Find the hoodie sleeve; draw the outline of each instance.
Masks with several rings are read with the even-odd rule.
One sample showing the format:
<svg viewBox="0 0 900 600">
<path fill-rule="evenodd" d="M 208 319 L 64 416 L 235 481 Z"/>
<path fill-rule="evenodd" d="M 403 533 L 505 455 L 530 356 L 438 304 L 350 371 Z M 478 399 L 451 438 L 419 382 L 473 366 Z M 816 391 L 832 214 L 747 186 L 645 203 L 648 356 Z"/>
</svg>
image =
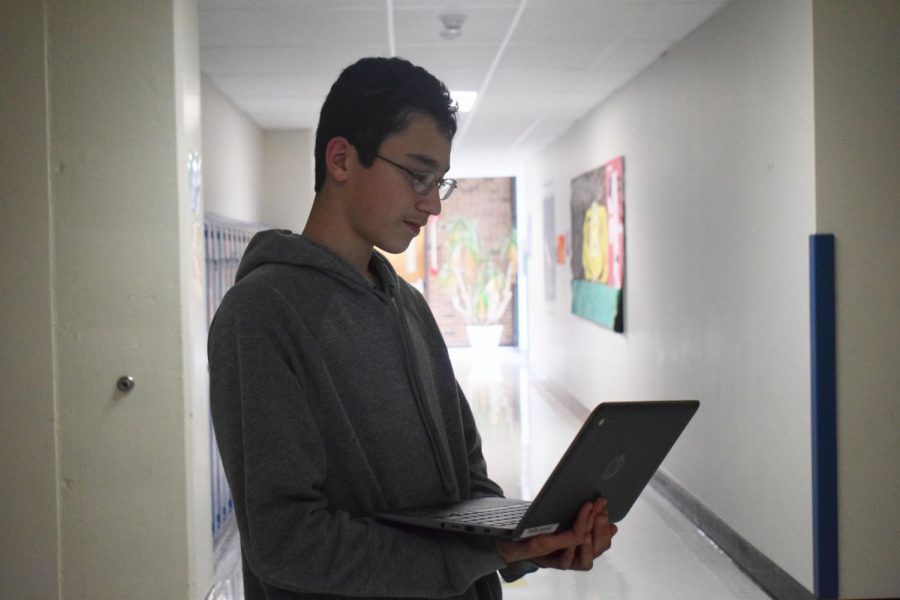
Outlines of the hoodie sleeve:
<svg viewBox="0 0 900 600">
<path fill-rule="evenodd" d="M 332 508 L 323 489 L 327 478 L 325 450 L 309 406 L 305 383 L 291 367 L 282 325 L 271 304 L 261 310 L 258 302 L 252 311 L 235 309 L 233 304 L 221 308 L 212 327 L 209 343 L 211 398 L 215 430 L 235 504 L 244 557 L 251 570 L 267 585 L 296 592 L 350 596 L 443 597 L 462 594 L 480 578 L 505 566 L 490 539 L 395 527 L 367 517 L 360 518 Z"/>
</svg>

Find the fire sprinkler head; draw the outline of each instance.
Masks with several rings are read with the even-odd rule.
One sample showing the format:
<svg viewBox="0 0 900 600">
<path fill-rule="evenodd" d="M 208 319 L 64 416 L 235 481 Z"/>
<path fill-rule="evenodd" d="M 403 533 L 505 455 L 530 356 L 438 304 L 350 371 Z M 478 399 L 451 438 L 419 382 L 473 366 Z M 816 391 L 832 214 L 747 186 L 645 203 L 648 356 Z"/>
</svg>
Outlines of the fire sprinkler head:
<svg viewBox="0 0 900 600">
<path fill-rule="evenodd" d="M 462 27 L 467 15 L 459 14 L 444 14 L 439 17 L 442 23 L 444 28 L 440 33 L 441 37 L 448 40 L 452 40 L 458 38 L 462 32 Z"/>
</svg>

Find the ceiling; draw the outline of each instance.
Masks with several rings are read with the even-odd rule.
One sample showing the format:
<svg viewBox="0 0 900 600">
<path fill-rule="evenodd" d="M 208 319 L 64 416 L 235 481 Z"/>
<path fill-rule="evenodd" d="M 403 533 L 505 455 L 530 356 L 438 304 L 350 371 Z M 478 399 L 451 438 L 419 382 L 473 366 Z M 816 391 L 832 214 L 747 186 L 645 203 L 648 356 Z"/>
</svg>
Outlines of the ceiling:
<svg viewBox="0 0 900 600">
<path fill-rule="evenodd" d="M 473 111 L 461 115 L 452 156 L 454 176 L 500 175 L 514 173 L 521 161 L 559 137 L 586 113 L 634 77 L 724 5 L 725 0 L 200 0 L 200 67 L 221 92 L 263 129 L 315 128 L 321 103 L 340 70 L 363 56 L 401 56 L 428 69 L 452 89 L 480 92 Z M 453 40 L 443 39 L 441 15 L 466 15 L 460 36 Z"/>
</svg>

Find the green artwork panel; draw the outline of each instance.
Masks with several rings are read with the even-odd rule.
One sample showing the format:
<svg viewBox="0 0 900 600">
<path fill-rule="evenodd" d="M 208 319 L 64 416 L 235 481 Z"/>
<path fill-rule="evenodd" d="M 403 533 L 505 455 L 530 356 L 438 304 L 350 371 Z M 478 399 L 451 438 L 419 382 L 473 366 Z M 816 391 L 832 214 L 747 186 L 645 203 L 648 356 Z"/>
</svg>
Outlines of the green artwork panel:
<svg viewBox="0 0 900 600">
<path fill-rule="evenodd" d="M 583 280 L 573 279 L 572 284 L 572 313 L 595 322 L 618 332 L 623 332 L 621 313 L 621 302 L 622 290 Z"/>
</svg>

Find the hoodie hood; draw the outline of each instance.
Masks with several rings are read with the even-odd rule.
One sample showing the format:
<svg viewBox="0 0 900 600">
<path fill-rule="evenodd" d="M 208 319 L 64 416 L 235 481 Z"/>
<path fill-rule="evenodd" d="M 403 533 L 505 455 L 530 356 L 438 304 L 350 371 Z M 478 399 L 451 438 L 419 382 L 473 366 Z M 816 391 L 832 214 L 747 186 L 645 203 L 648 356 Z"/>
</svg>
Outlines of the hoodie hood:
<svg viewBox="0 0 900 600">
<path fill-rule="evenodd" d="M 275 230 L 260 231 L 251 239 L 240 262 L 235 281 L 240 281 L 256 268 L 268 264 L 281 264 L 313 268 L 326 273 L 350 287 L 371 290 L 372 286 L 368 279 L 343 259 L 326 247 L 302 235 L 286 230 Z M 373 251 L 373 256 L 378 274 L 386 284 L 396 286 L 396 275 L 383 257 Z"/>
</svg>

